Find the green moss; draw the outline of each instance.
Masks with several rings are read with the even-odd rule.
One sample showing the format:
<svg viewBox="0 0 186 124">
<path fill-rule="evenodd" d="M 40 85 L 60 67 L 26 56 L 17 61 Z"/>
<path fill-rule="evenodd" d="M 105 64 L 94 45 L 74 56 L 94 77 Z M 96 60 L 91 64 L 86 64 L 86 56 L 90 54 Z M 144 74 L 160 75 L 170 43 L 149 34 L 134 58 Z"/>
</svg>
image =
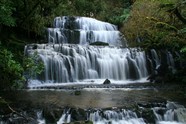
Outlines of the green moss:
<svg viewBox="0 0 186 124">
<path fill-rule="evenodd" d="M 81 95 L 81 91 L 78 90 L 73 93 L 76 95 Z"/>
</svg>

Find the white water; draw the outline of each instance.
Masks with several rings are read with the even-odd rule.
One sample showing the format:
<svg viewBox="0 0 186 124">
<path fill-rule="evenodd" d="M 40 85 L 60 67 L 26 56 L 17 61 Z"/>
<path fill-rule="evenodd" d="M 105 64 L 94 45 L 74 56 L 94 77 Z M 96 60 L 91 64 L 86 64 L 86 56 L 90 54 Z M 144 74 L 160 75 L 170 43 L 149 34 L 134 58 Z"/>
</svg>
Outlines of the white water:
<svg viewBox="0 0 186 124">
<path fill-rule="evenodd" d="M 89 82 L 88 80 L 95 82 L 99 79 L 105 80 L 107 78 L 116 82 L 123 82 L 124 85 L 126 81 L 127 82 L 134 82 L 147 77 L 148 75 L 146 61 L 144 52 L 136 49 L 121 48 L 113 47 L 101 47 L 89 46 L 71 45 L 67 44 L 61 45 L 57 44 L 53 45 L 38 44 L 36 49 L 32 49 L 32 46 L 28 46 L 26 51 L 33 55 L 36 51 L 44 63 L 45 69 L 42 78 L 44 78 L 43 83 L 51 82 L 55 83 L 76 82 Z M 37 78 L 33 78 L 31 82 L 34 83 Z M 104 82 L 99 82 L 102 83 Z"/>
<path fill-rule="evenodd" d="M 114 80 L 114 82 L 120 81 L 127 82 L 131 80 L 139 80 L 143 78 L 148 76 L 146 65 L 145 52 L 135 49 L 119 48 L 125 40 L 124 38 L 118 30 L 116 26 L 109 23 L 100 21 L 92 18 L 82 17 L 56 17 L 54 20 L 54 28 L 47 28 L 48 36 L 48 44 L 43 44 L 27 45 L 25 48 L 25 55 L 33 55 L 36 51 L 43 62 L 45 67 L 44 73 L 40 75 L 35 75 L 29 79 L 29 86 L 43 85 L 47 84 L 57 84 L 75 82 L 73 83 L 84 82 L 88 80 L 95 82 L 99 80 L 104 80 L 107 78 L 110 80 Z M 98 42 L 96 41 L 108 43 L 115 46 L 104 47 L 102 46 L 98 47 L 94 46 L 89 46 L 89 43 Z"/>
<path fill-rule="evenodd" d="M 118 31 L 116 26 L 109 23 L 100 21 L 92 18 L 84 17 L 68 17 L 62 16 L 64 17 L 56 17 L 54 20 L 54 28 L 48 28 L 48 42 L 51 43 L 67 43 L 76 44 L 87 45 L 90 43 L 96 42 L 99 41 L 103 42 L 108 43 L 111 45 L 115 45 L 118 46 L 122 45 L 122 41 L 124 41 L 123 37 L 121 37 L 122 34 Z"/>
<path fill-rule="evenodd" d="M 117 30 L 117 27 L 116 26 L 109 23 L 100 21 L 93 18 L 85 17 L 70 17 L 65 16 L 61 17 L 56 17 L 54 20 L 54 25 L 52 25 L 56 28 L 73 29 L 91 30 L 97 30 L 104 31 L 102 30 L 112 31 Z"/>
<path fill-rule="evenodd" d="M 113 124 L 145 124 L 144 120 L 142 118 L 138 118 L 136 114 L 133 112 L 129 110 L 124 110 L 124 109 L 120 111 L 119 112 L 115 111 L 108 110 L 103 112 L 102 114 L 100 111 L 97 111 L 89 114 L 88 120 L 94 121 L 92 122 L 95 124 L 107 124 L 111 122 Z"/>
<path fill-rule="evenodd" d="M 112 110 L 108 110 L 96 109 L 85 110 L 86 115 L 86 120 L 88 120 L 92 121 L 93 123 L 94 124 L 150 124 L 155 122 L 147 122 L 144 120 L 148 118 L 148 116 L 145 118 L 140 117 L 140 115 L 137 115 L 137 113 L 131 110 L 123 109 L 119 109 L 115 107 L 113 107 Z M 156 117 L 156 121 L 155 124 L 185 124 L 186 122 L 186 108 L 185 108 L 181 105 L 177 104 L 173 102 L 169 102 L 163 107 L 156 107 L 150 108 L 153 112 L 154 116 Z M 57 119 L 59 120 L 54 123 L 59 124 L 69 123 L 77 120 L 73 120 L 72 113 L 71 109 L 65 109 L 62 114 L 60 118 Z M 45 119 L 42 111 L 36 111 L 37 117 L 37 123 L 40 124 L 47 124 L 47 122 Z M 11 120 L 6 121 L 0 120 L 0 124 L 8 124 L 12 122 L 12 121 L 18 119 L 16 116 L 12 119 L 14 120 Z M 148 109 L 149 111 L 149 108 L 140 108 L 143 109 Z M 79 112 L 75 113 L 78 114 L 78 113 Z M 84 121 L 86 121 L 85 120 L 81 120 Z M 33 123 L 35 123 L 34 120 Z"/>
<path fill-rule="evenodd" d="M 136 113 L 130 110 L 124 110 L 126 109 L 117 110 L 115 107 L 115 110 L 95 110 L 91 112 L 89 111 L 87 111 L 87 120 L 89 120 L 93 122 L 95 124 L 135 124 L 147 124 L 142 117 L 138 117 Z M 168 102 L 166 105 L 166 107 L 156 107 L 152 108 L 154 115 L 155 117 L 156 115 L 156 124 L 185 124 L 186 122 L 186 110 L 184 107 L 173 102 Z M 71 117 L 69 111 L 66 112 L 68 113 L 63 113 L 62 117 L 59 120 L 57 124 L 61 124 L 65 122 L 70 122 L 71 119 L 69 118 Z M 164 111 L 164 114 L 162 115 L 158 114 L 158 112 L 159 110 Z"/>
<path fill-rule="evenodd" d="M 159 107 L 156 107 L 152 109 L 157 120 L 157 123 L 160 124 L 169 124 L 167 123 L 174 124 L 182 124 L 186 123 L 186 108 L 184 108 L 184 106 L 176 104 L 177 103 L 172 102 L 168 102 L 165 109 L 164 108 L 164 113 L 163 115 L 158 112 L 158 111 L 163 108 Z"/>
<path fill-rule="evenodd" d="M 38 124 L 45 124 L 46 122 L 46 121 L 43 117 L 43 112 L 41 111 L 37 111 L 36 115 L 37 113 L 37 120 Z"/>
<path fill-rule="evenodd" d="M 70 123 L 71 121 L 71 114 L 69 114 L 70 109 L 66 111 L 64 111 L 64 112 L 59 120 L 58 122 L 57 120 L 57 124 Z"/>
<path fill-rule="evenodd" d="M 76 82 L 69 82 L 59 83 L 55 83 L 52 81 L 48 81 L 44 82 L 39 80 L 32 80 L 28 81 L 28 87 L 32 89 L 32 88 L 41 87 L 54 87 L 63 86 L 78 85 L 98 85 L 104 84 L 102 83 L 106 80 L 104 79 L 86 79 L 88 80 L 83 80 Z M 121 81 L 123 80 L 117 81 L 119 80 L 112 80 L 111 78 L 110 82 L 111 81 L 113 85 L 117 86 L 118 85 L 123 85 L 137 83 L 145 83 L 149 82 L 145 79 L 147 78 L 142 78 L 139 80 L 129 80 Z M 101 89 L 100 88 L 99 86 L 98 87 L 94 87 L 94 89 L 97 88 Z"/>
</svg>

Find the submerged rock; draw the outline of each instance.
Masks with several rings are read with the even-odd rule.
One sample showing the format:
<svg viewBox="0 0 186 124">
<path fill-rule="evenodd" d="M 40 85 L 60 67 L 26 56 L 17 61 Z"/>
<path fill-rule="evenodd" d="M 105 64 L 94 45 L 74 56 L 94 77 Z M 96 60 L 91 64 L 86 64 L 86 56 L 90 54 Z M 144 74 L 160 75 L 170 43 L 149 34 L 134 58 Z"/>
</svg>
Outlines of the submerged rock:
<svg viewBox="0 0 186 124">
<path fill-rule="evenodd" d="M 73 93 L 76 95 L 81 95 L 81 91 L 77 90 Z"/>
</svg>

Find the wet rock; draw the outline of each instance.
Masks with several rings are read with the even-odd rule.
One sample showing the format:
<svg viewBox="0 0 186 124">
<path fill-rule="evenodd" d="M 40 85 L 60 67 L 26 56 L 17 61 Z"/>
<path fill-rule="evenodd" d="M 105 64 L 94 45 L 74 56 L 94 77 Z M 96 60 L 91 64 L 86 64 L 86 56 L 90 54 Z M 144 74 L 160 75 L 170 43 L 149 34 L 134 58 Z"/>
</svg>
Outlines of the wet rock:
<svg viewBox="0 0 186 124">
<path fill-rule="evenodd" d="M 107 79 L 102 83 L 105 84 L 111 84 L 110 80 L 108 79 Z"/>
<path fill-rule="evenodd" d="M 103 46 L 109 46 L 109 44 L 105 42 L 98 41 L 96 42 L 90 43 L 90 45 Z"/>
<path fill-rule="evenodd" d="M 166 101 L 162 101 L 161 103 L 158 103 L 154 101 L 153 103 L 138 103 L 139 108 L 140 107 L 147 108 L 162 107 L 166 107 Z"/>
<path fill-rule="evenodd" d="M 154 114 L 152 109 L 151 108 L 152 105 L 150 104 L 139 104 L 133 107 L 133 111 L 135 111 L 138 117 L 140 117 L 144 119 L 145 123 L 152 124 L 154 124 L 156 122 Z"/>
<path fill-rule="evenodd" d="M 145 109 L 141 112 L 141 116 L 145 121 L 147 123 L 156 123 L 155 117 L 153 113 L 152 109 Z"/>
<path fill-rule="evenodd" d="M 164 77 L 160 76 L 158 76 L 155 78 L 155 82 L 158 83 L 164 83 L 164 79 L 165 81 Z"/>
<path fill-rule="evenodd" d="M 93 124 L 93 122 L 91 121 L 78 121 L 69 123 L 67 124 Z"/>
<path fill-rule="evenodd" d="M 71 117 L 73 121 L 81 121 L 86 120 L 86 113 L 84 109 L 79 109 L 81 108 L 75 109 L 75 108 L 71 110 Z"/>
<path fill-rule="evenodd" d="M 33 49 L 37 49 L 37 45 L 35 44 L 33 44 Z"/>
<path fill-rule="evenodd" d="M 43 110 L 43 115 L 46 120 L 46 123 L 54 123 L 61 117 L 61 113 L 63 113 L 63 109 L 58 108 L 54 109 L 53 108 L 55 107 L 50 107 L 52 108 L 48 107 Z"/>
</svg>

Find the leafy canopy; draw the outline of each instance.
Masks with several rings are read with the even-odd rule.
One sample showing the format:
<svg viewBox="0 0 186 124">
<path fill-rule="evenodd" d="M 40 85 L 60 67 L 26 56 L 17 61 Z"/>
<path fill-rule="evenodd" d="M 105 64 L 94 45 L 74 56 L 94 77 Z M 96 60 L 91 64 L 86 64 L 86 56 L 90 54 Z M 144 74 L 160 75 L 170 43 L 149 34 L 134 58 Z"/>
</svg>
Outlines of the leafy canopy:
<svg viewBox="0 0 186 124">
<path fill-rule="evenodd" d="M 176 49 L 180 49 L 181 47 L 186 45 L 186 35 L 184 35 L 185 29 L 185 25 L 183 21 L 179 16 L 184 17 L 181 12 L 185 11 L 186 7 L 184 8 L 179 8 L 186 5 L 181 0 L 137 0 L 134 4 L 131 11 L 130 16 L 128 20 L 125 24 L 122 30 L 129 41 L 130 44 L 135 46 L 138 45 L 142 46 L 145 48 L 163 48 Z M 179 11 L 176 10 L 178 9 Z"/>
<path fill-rule="evenodd" d="M 23 73 L 23 69 L 21 65 L 21 64 L 14 60 L 14 56 L 13 55 L 10 51 L 5 48 L 4 49 L 1 45 L 0 48 L 0 75 L 1 73 L 0 78 L 0 86 L 4 89 L 11 89 L 15 86 L 18 86 L 18 80 L 23 80 L 22 73 Z"/>
<path fill-rule="evenodd" d="M 13 12 L 14 10 L 15 12 L 15 9 L 12 2 L 9 0 L 1 0 L 0 3 L 0 25 L 13 26 L 15 26 L 16 22 L 15 24 L 15 18 L 12 16 Z"/>
</svg>

